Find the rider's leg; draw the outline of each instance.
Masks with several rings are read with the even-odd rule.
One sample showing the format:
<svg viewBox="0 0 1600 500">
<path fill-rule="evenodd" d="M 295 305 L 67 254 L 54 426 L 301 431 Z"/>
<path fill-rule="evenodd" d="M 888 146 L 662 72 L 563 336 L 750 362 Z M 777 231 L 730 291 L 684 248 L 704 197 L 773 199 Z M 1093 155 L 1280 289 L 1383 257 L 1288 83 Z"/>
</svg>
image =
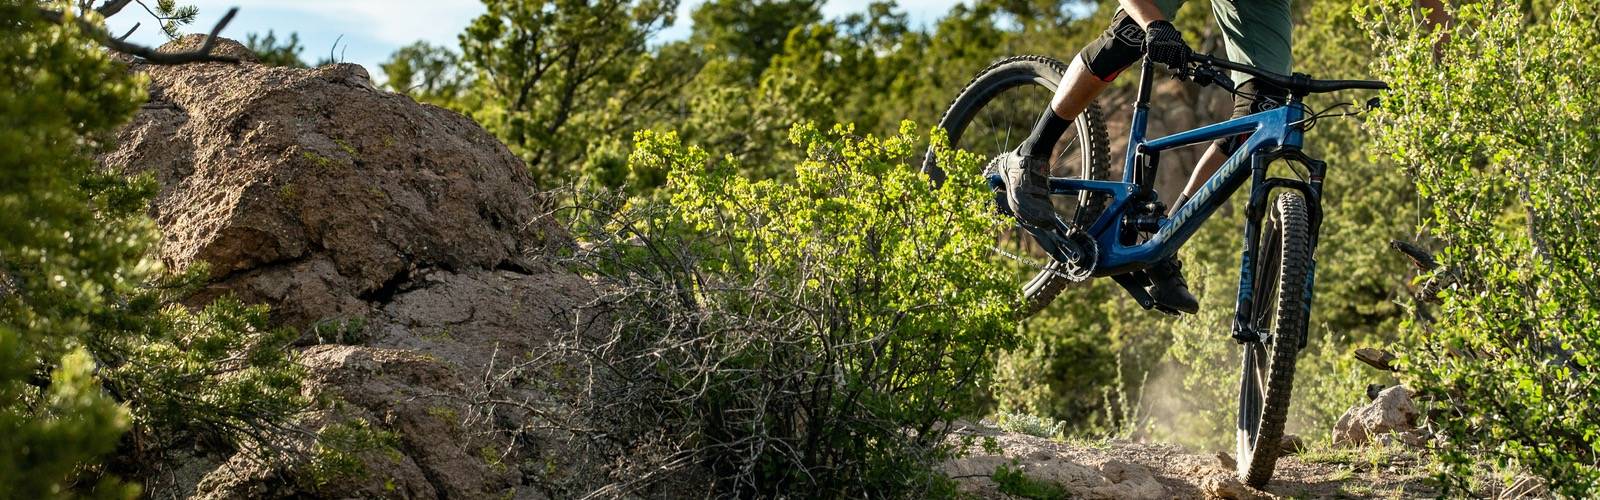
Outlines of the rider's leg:
<svg viewBox="0 0 1600 500">
<path fill-rule="evenodd" d="M 1170 208 L 1169 214 L 1174 214 L 1205 182 L 1209 181 L 1222 164 L 1248 139 L 1249 134 L 1215 140 L 1197 163 L 1183 191 Z M 1235 105 L 1230 119 L 1274 109 L 1286 104 L 1288 91 L 1251 78 L 1238 86 L 1239 95 L 1235 95 Z"/>
<path fill-rule="evenodd" d="M 1247 8 L 1241 8 L 1236 0 L 1212 0 L 1213 13 L 1222 31 L 1229 60 L 1285 75 L 1289 74 L 1292 66 L 1292 26 L 1289 0 L 1268 0 L 1252 2 Z M 1178 200 L 1171 207 L 1173 213 L 1206 182 L 1248 136 L 1218 140 L 1202 156 Z M 1256 82 L 1244 73 L 1234 72 L 1233 79 L 1240 83 L 1238 91 L 1245 96 L 1259 96 L 1255 99 L 1235 97 L 1234 118 L 1274 108 L 1283 104 L 1287 95 L 1287 91 Z"/>
<path fill-rule="evenodd" d="M 1055 146 L 1062 134 L 1071 127 L 1074 118 L 1083 112 L 1089 105 L 1110 83 L 1091 72 L 1081 57 L 1073 59 L 1048 108 L 1042 114 L 1029 136 L 1024 140 L 1019 149 L 1024 155 L 1039 158 L 1053 158 Z"/>
<path fill-rule="evenodd" d="M 1017 149 L 1004 159 L 1001 170 L 1006 179 L 1007 195 L 1012 210 L 1023 222 L 1046 227 L 1054 222 L 1055 212 L 1048 198 L 1048 171 L 1056 143 L 1072 122 L 1121 72 L 1142 57 L 1143 28 L 1125 13 L 1119 10 L 1108 29 L 1074 58 L 1048 109 L 1044 111 L 1030 134 Z"/>
</svg>

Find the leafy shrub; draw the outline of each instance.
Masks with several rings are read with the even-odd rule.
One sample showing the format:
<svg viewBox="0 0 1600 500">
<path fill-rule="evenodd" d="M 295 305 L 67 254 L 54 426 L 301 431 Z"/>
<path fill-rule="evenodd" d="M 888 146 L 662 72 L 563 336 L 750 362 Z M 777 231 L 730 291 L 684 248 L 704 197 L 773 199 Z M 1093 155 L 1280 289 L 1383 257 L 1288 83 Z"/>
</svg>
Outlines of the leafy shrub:
<svg viewBox="0 0 1600 500">
<path fill-rule="evenodd" d="M 1016 497 L 1037 500 L 1058 500 L 1072 498 L 1071 494 L 1058 484 L 1029 477 L 1016 463 L 1011 464 L 1003 464 L 997 467 L 991 478 L 996 484 L 997 490 L 1002 493 Z"/>
<path fill-rule="evenodd" d="M 1409 2 L 1389 1 L 1365 10 L 1366 23 L 1385 52 L 1378 64 L 1395 88 L 1389 99 L 1383 133 L 1384 145 L 1409 168 L 1430 211 L 1428 224 L 1440 247 L 1438 257 L 1445 267 L 1435 278 L 1456 277 L 1442 293 L 1435 322 L 1414 324 L 1419 350 L 1403 359 L 1413 383 L 1425 396 L 1443 404 L 1441 421 L 1450 484 L 1465 487 L 1476 456 L 1493 456 L 1501 465 L 1516 464 L 1544 477 L 1555 491 L 1578 498 L 1593 496 L 1600 485 L 1600 375 L 1594 368 L 1600 352 L 1600 247 L 1600 207 L 1590 199 L 1600 188 L 1595 161 L 1600 155 L 1600 70 L 1593 49 L 1600 41 L 1600 8 L 1591 2 L 1520 2 L 1496 0 L 1460 4 L 1454 24 L 1438 33 L 1418 27 L 1407 9 Z"/>
<path fill-rule="evenodd" d="M 667 172 L 669 203 L 636 200 L 578 225 L 579 236 L 596 244 L 578 259 L 583 271 L 603 280 L 609 290 L 597 303 L 611 323 L 603 336 L 587 332 L 579 351 L 590 353 L 611 380 L 590 392 L 586 414 L 613 419 L 601 428 L 634 430 L 625 459 L 642 472 L 694 464 L 710 469 L 722 493 L 755 496 L 895 496 L 936 493 L 949 484 L 929 468 L 954 450 L 945 440 L 951 420 L 977 412 L 996 352 L 1014 344 L 1013 306 L 1021 297 L 989 257 L 997 222 L 976 179 L 961 179 L 936 189 L 909 164 L 919 157 L 918 140 L 907 123 L 896 136 L 856 138 L 846 126 L 823 132 L 811 126 L 795 126 L 790 138 L 809 158 L 795 167 L 795 181 L 753 180 L 737 176 L 733 159 L 713 163 L 702 149 L 682 146 L 674 133 L 639 133 L 630 168 Z M 948 160 L 972 168 L 977 159 L 950 153 Z"/>
<path fill-rule="evenodd" d="M 266 443 L 285 418 L 302 407 L 299 372 L 286 352 L 292 333 L 266 327 L 266 310 L 223 299 L 198 311 L 172 305 L 194 273 L 171 277 L 151 255 L 158 236 L 145 211 L 156 184 L 148 178 L 130 179 L 98 168 L 93 156 L 143 101 L 142 81 L 110 58 L 76 22 L 52 23 L 37 19 L 38 2 L 0 1 L 0 94 L 0 235 L 0 346 L 0 483 L 9 497 L 50 499 L 80 491 L 100 496 L 124 496 L 137 491 L 119 486 L 107 472 L 143 467 L 147 452 L 181 441 L 226 447 L 247 443 Z M 121 445 L 120 461 L 105 467 L 100 459 Z"/>
<path fill-rule="evenodd" d="M 1053 438 L 1061 436 L 1067 426 L 1067 422 L 1045 417 L 1041 417 L 1023 413 L 1013 413 L 1001 411 L 995 415 L 995 423 L 997 427 L 1008 432 L 1020 433 L 1043 438 Z"/>
</svg>

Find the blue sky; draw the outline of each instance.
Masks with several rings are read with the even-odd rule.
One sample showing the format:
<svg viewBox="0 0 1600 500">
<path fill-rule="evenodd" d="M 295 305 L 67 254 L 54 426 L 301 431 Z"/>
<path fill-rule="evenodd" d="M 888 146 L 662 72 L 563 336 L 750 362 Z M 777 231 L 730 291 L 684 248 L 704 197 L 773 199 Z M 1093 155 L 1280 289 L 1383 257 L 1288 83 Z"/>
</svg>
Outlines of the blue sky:
<svg viewBox="0 0 1600 500">
<path fill-rule="evenodd" d="M 383 79 L 378 64 L 397 48 L 420 39 L 452 47 L 457 45 L 456 37 L 473 18 L 484 11 L 478 0 L 185 0 L 201 9 L 199 19 L 186 30 L 197 32 L 207 32 L 229 7 L 239 7 L 240 12 L 221 35 L 243 41 L 247 33 L 266 33 L 270 28 L 282 38 L 296 31 L 305 50 L 301 56 L 309 63 L 328 56 L 331 50 L 345 61 L 366 65 L 375 79 Z M 110 20 L 110 28 L 119 35 L 137 22 L 143 24 L 130 40 L 157 46 L 166 39 L 153 20 L 136 3 Z M 912 18 L 913 26 L 930 25 L 963 0 L 900 0 L 899 4 Z M 688 12 L 701 1 L 685 0 L 679 10 L 679 23 L 662 34 L 663 39 L 683 38 L 688 32 Z M 861 10 L 868 4 L 868 0 L 828 0 L 823 12 L 830 17 Z"/>
</svg>

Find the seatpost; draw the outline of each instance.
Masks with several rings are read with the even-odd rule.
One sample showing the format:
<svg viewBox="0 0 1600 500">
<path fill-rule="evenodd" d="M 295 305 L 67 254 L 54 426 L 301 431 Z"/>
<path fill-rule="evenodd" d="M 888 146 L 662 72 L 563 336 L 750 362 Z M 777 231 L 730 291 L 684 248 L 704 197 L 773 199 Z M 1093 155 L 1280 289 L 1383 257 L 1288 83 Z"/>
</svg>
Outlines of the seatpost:
<svg viewBox="0 0 1600 500">
<path fill-rule="evenodd" d="M 1147 58 L 1143 58 L 1141 66 L 1141 78 L 1137 94 L 1136 103 L 1136 107 L 1141 110 L 1147 110 L 1149 101 L 1153 77 L 1153 62 Z"/>
<path fill-rule="evenodd" d="M 1136 169 L 1135 154 L 1142 143 L 1145 136 L 1147 124 L 1147 117 L 1153 77 L 1153 64 L 1148 58 L 1144 58 L 1141 65 L 1139 85 L 1132 118 L 1128 145 L 1129 149 L 1123 171 L 1123 182 L 1128 183 L 1135 182 L 1134 174 Z"/>
</svg>

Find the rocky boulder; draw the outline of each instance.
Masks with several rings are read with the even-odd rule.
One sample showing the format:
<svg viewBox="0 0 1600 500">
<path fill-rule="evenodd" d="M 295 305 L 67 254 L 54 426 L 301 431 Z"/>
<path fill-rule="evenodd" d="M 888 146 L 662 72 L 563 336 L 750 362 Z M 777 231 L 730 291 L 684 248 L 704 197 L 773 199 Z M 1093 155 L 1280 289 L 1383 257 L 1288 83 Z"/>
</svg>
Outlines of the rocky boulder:
<svg viewBox="0 0 1600 500">
<path fill-rule="evenodd" d="M 302 328 L 330 318 L 365 317 L 422 272 L 433 270 L 456 272 L 483 269 L 528 270 L 527 253 L 552 240 L 561 240 L 560 231 L 537 218 L 543 209 L 522 163 L 491 135 L 463 115 L 374 88 L 364 67 L 338 63 L 311 69 L 269 67 L 247 61 L 236 65 L 214 63 L 136 68 L 150 77 L 150 100 L 119 136 L 120 147 L 102 157 L 104 165 L 125 173 L 154 175 L 162 187 L 151 212 L 163 231 L 162 260 L 178 269 L 205 262 L 214 281 L 199 301 L 230 292 L 247 301 L 273 303 L 276 319 Z M 193 37 L 174 41 L 163 51 L 194 44 Z M 236 42 L 220 41 L 220 52 L 242 50 Z"/>
<path fill-rule="evenodd" d="M 581 455 L 563 449 L 563 437 L 538 428 L 536 413 L 560 405 L 551 395 L 555 378 L 528 361 L 550 354 L 543 346 L 575 324 L 575 313 L 595 295 L 584 279 L 549 263 L 541 251 L 568 242 L 562 230 L 543 216 L 547 209 L 519 158 L 474 122 L 456 113 L 375 88 L 363 67 L 342 63 L 311 69 L 267 67 L 245 57 L 245 62 L 134 67 L 150 79 L 150 101 L 119 134 L 119 146 L 100 158 L 105 167 L 131 175 L 150 175 L 161 187 L 150 211 L 163 233 L 159 257 L 174 270 L 205 264 L 210 280 L 192 300 L 196 305 L 225 294 L 272 306 L 274 321 L 303 331 L 300 360 L 307 370 L 307 392 L 319 409 L 297 424 L 310 434 L 358 420 L 386 436 L 360 455 L 362 475 L 329 477 L 295 464 L 263 463 L 248 451 L 229 456 L 181 451 L 145 489 L 151 496 L 220 498 L 270 496 L 515 498 L 560 496 L 562 488 L 534 477 L 556 465 L 568 479 L 584 472 Z M 176 40 L 162 50 L 178 50 L 199 43 L 194 37 Z M 223 40 L 219 51 L 249 54 L 239 43 Z"/>
<path fill-rule="evenodd" d="M 1336 423 L 1333 433 L 1334 444 L 1344 446 L 1359 446 L 1392 433 L 1398 435 L 1403 442 L 1415 443 L 1420 441 L 1416 426 L 1420 413 L 1413 403 L 1410 391 L 1402 386 L 1395 386 L 1382 390 L 1369 404 L 1351 407 Z"/>
</svg>

